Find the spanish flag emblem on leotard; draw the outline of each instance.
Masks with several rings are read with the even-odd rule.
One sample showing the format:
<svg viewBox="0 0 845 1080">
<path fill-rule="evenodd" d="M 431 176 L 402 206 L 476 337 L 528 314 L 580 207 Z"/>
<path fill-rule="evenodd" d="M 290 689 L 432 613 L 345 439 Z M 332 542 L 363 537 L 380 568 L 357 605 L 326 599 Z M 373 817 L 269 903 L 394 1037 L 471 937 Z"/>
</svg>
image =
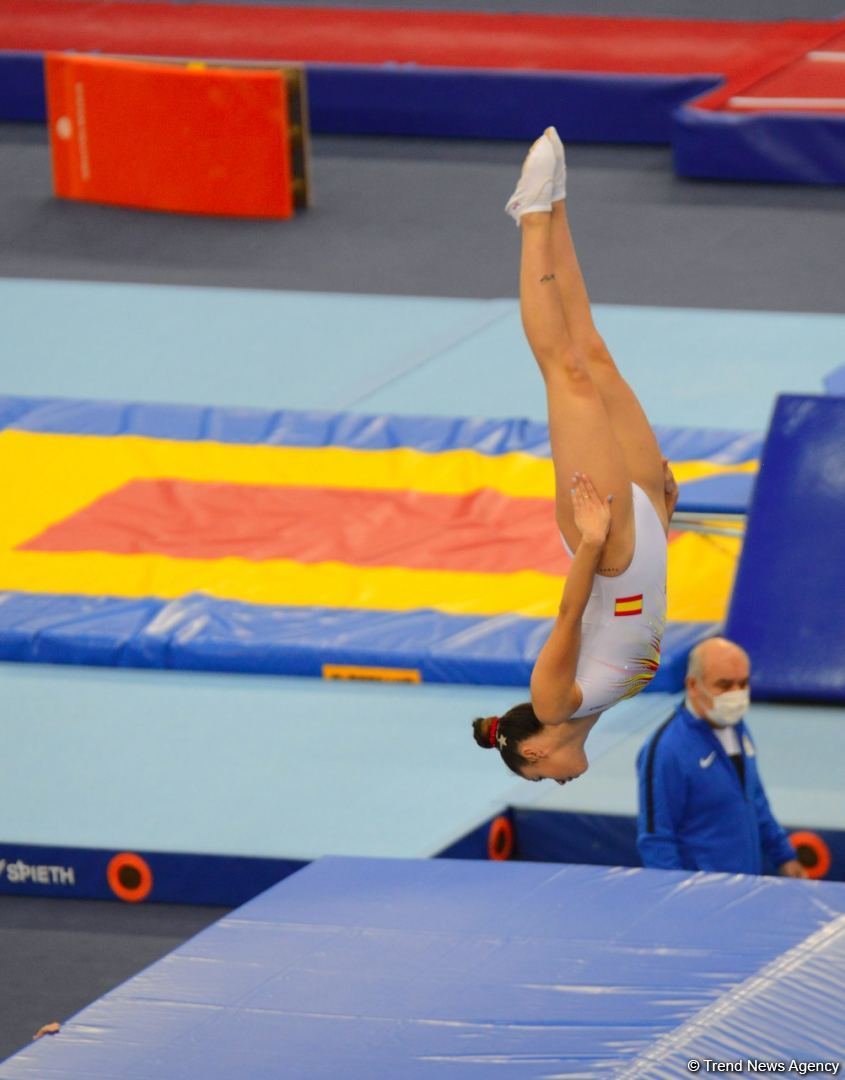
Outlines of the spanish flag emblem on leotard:
<svg viewBox="0 0 845 1080">
<path fill-rule="evenodd" d="M 615 605 L 614 616 L 633 616 L 642 614 L 643 606 L 643 594 L 619 598 L 615 599 Z"/>
</svg>

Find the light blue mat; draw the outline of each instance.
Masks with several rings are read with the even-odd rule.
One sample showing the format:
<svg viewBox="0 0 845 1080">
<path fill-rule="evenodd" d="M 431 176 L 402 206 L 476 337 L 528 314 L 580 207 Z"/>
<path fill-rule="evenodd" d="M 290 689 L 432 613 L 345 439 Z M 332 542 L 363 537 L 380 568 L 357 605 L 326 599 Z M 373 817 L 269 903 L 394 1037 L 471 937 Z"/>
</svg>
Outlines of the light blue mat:
<svg viewBox="0 0 845 1080">
<path fill-rule="evenodd" d="M 529 784 L 513 776 L 494 753 L 483 753 L 472 740 L 471 718 L 505 710 L 520 697 L 500 688 L 325 683 L 318 680 L 8 664 L 0 664 L 0 698 L 4 703 L 4 743 L 13 762 L 0 786 L 0 840 L 25 844 L 243 855 L 309 860 L 323 854 L 429 857 L 502 811 L 519 791 L 535 796 L 550 784 Z M 668 708 L 666 695 L 650 694 L 622 704 L 592 736 L 589 751 L 594 763 L 631 731 L 641 732 Z"/>
<path fill-rule="evenodd" d="M 0 280 L 7 352 L 0 375 L 0 390 L 8 394 L 81 397 L 238 406 L 349 409 L 374 412 L 546 419 L 542 384 L 522 335 L 516 300 L 491 301 L 359 296 L 201 288 Z M 595 318 L 654 424 L 763 430 L 777 392 L 823 392 L 823 377 L 839 365 L 845 352 L 845 316 L 647 308 L 598 304 Z"/>
</svg>

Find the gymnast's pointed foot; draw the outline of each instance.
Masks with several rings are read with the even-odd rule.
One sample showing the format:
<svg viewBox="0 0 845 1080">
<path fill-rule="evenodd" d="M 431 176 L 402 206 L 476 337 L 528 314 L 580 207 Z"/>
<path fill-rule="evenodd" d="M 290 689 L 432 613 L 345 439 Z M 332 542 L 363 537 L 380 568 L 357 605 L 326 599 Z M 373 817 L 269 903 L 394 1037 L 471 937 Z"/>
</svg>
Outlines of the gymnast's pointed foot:
<svg viewBox="0 0 845 1080">
<path fill-rule="evenodd" d="M 564 146 L 555 127 L 551 126 L 545 130 L 544 135 L 551 143 L 554 151 L 555 159 L 555 166 L 551 199 L 553 203 L 566 199 L 566 166 Z"/>
<path fill-rule="evenodd" d="M 554 187 L 555 172 L 557 163 L 554 145 L 545 131 L 532 145 L 525 159 L 517 186 L 506 205 L 505 210 L 519 226 L 521 216 L 528 213 L 550 212 Z"/>
</svg>

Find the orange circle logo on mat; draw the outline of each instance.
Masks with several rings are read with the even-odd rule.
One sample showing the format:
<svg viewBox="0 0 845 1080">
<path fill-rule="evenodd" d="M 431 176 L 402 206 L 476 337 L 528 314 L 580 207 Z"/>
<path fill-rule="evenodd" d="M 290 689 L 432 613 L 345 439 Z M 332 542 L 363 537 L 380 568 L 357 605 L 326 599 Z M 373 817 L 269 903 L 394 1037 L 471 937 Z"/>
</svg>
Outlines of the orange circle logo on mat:
<svg viewBox="0 0 845 1080">
<path fill-rule="evenodd" d="M 510 858 L 513 852 L 514 842 L 513 827 L 508 817 L 500 816 L 492 821 L 488 835 L 488 857 L 494 861 L 504 861 Z"/>
<path fill-rule="evenodd" d="M 145 860 L 138 855 L 130 852 L 116 854 L 110 861 L 107 870 L 107 878 L 110 888 L 118 898 L 127 902 L 141 902 L 149 896 L 153 886 L 153 877 L 151 869 Z"/>
<path fill-rule="evenodd" d="M 810 879 L 819 879 L 825 877 L 831 866 L 831 855 L 827 844 L 817 834 L 807 831 L 796 831 L 789 835 L 789 840 L 795 849 L 798 859 Z"/>
</svg>

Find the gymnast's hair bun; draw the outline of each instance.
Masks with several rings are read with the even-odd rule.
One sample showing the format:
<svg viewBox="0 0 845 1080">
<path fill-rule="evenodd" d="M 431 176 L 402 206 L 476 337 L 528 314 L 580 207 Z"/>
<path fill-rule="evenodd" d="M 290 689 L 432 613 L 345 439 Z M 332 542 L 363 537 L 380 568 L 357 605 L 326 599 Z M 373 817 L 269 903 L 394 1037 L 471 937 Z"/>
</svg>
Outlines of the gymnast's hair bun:
<svg viewBox="0 0 845 1080">
<path fill-rule="evenodd" d="M 496 718 L 491 716 L 491 717 L 478 718 L 473 721 L 473 732 L 476 743 L 481 747 L 485 749 L 491 749 L 491 744 L 490 733 L 492 724 Z"/>
</svg>

